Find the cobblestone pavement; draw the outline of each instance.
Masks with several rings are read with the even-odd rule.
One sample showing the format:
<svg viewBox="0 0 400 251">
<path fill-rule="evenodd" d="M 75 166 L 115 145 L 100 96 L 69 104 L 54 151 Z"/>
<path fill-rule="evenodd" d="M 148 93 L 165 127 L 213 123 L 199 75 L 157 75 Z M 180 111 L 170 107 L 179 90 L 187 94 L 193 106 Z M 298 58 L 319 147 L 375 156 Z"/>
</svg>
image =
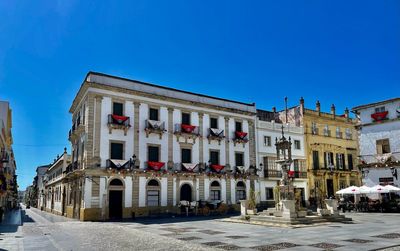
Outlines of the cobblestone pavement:
<svg viewBox="0 0 400 251">
<path fill-rule="evenodd" d="M 351 224 L 336 223 L 299 228 L 282 228 L 223 222 L 217 219 L 192 218 L 147 219 L 134 222 L 81 222 L 54 215 L 32 208 L 27 210 L 22 214 L 23 226 L 0 226 L 0 249 L 13 250 L 168 250 L 266 250 L 358 250 L 400 250 L 400 214 L 346 214 L 354 220 Z"/>
</svg>

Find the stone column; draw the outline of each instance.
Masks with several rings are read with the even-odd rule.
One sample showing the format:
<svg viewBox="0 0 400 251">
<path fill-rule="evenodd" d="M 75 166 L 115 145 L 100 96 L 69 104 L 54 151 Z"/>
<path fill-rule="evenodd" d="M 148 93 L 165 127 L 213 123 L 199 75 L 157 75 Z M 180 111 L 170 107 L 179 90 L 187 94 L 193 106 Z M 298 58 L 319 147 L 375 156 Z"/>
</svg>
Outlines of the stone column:
<svg viewBox="0 0 400 251">
<path fill-rule="evenodd" d="M 139 149 L 139 133 L 140 131 L 139 126 L 140 120 L 139 113 L 140 103 L 138 102 L 134 102 L 134 128 L 133 126 L 134 134 L 134 153 L 136 156 L 137 160 L 135 165 L 138 165 L 140 168 L 141 163 L 140 162 Z"/>
<path fill-rule="evenodd" d="M 229 144 L 230 140 L 229 123 L 229 117 L 224 117 L 225 123 L 225 147 L 226 165 L 225 170 L 231 170 L 230 163 Z"/>
<path fill-rule="evenodd" d="M 204 158 L 203 139 L 204 135 L 203 130 L 203 118 L 204 114 L 203 113 L 199 113 L 199 132 L 200 136 L 199 141 L 199 161 L 200 165 L 203 165 L 204 163 Z"/>
<path fill-rule="evenodd" d="M 250 165 L 251 165 L 257 168 L 256 163 L 256 149 L 255 145 L 256 139 L 255 130 L 253 121 L 250 121 L 248 122 L 249 126 L 249 143 Z"/>
<path fill-rule="evenodd" d="M 204 176 L 200 176 L 199 179 L 199 199 L 201 200 L 205 200 L 204 191 Z"/>
<path fill-rule="evenodd" d="M 95 112 L 93 129 L 94 133 L 94 137 L 93 141 L 94 149 L 93 159 L 94 165 L 101 164 L 100 151 L 100 147 L 101 141 L 100 143 L 101 131 L 102 122 L 101 117 L 101 106 L 103 97 L 101 96 L 96 96 L 95 99 Z"/>
<path fill-rule="evenodd" d="M 134 207 L 138 207 L 139 205 L 139 177 L 135 174 L 134 174 L 133 178 L 133 182 L 132 189 L 133 187 L 132 196 L 132 206 Z"/>
<path fill-rule="evenodd" d="M 85 143 L 85 147 L 84 151 L 86 151 L 86 161 L 84 160 L 82 161 L 87 163 L 84 164 L 85 168 L 93 168 L 94 163 L 93 162 L 94 150 L 93 152 L 94 136 L 94 131 L 93 129 L 95 125 L 94 117 L 95 113 L 94 106 L 95 108 L 95 99 L 94 95 L 88 95 L 87 102 L 88 113 L 87 120 L 87 124 L 85 124 L 85 127 L 87 131 L 87 137 Z"/>
<path fill-rule="evenodd" d="M 169 175 L 168 177 L 167 188 L 167 205 L 169 206 L 173 206 L 173 176 Z"/>
<path fill-rule="evenodd" d="M 226 179 L 226 198 L 227 202 L 229 201 L 233 204 L 234 204 L 236 203 L 232 201 L 231 194 L 231 178 L 228 176 Z"/>
<path fill-rule="evenodd" d="M 173 140 L 174 134 L 173 113 L 174 109 L 172 108 L 168 108 L 168 161 L 167 165 L 169 170 L 173 170 L 173 164 L 174 166 L 173 157 Z"/>
</svg>

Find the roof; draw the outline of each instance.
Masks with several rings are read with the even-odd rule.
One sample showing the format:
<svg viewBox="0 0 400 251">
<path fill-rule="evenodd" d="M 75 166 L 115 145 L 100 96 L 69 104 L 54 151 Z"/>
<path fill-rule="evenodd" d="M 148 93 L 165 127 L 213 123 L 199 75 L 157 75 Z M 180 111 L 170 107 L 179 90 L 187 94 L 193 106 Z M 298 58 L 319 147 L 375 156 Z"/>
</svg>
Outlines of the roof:
<svg viewBox="0 0 400 251">
<path fill-rule="evenodd" d="M 147 93 L 174 98 L 185 100 L 197 103 L 205 103 L 217 106 L 228 108 L 232 108 L 249 112 L 255 113 L 255 103 L 248 103 L 216 97 L 182 90 L 172 88 L 136 80 L 115 76 L 110 75 L 102 73 L 90 71 L 87 74 L 81 86 L 81 90 L 85 82 L 94 83 L 111 86 Z M 78 95 L 74 98 L 76 99 Z M 178 95 L 175 93 L 179 93 Z"/>
<path fill-rule="evenodd" d="M 355 111 L 368 108 L 370 107 L 374 107 L 375 106 L 384 104 L 393 102 L 398 101 L 400 101 L 400 97 L 396 97 L 398 98 L 393 98 L 385 100 L 372 103 L 362 105 L 354 107 L 353 109 L 352 107 L 352 111 Z"/>
</svg>

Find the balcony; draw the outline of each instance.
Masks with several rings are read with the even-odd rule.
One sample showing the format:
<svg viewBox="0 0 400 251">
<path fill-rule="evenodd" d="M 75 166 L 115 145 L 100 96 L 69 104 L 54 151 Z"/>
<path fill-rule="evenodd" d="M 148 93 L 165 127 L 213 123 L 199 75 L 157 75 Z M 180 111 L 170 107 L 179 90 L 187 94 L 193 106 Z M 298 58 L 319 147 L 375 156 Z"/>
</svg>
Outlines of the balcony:
<svg viewBox="0 0 400 251">
<path fill-rule="evenodd" d="M 243 148 L 245 145 L 248 141 L 248 134 L 247 132 L 235 131 L 234 145 L 236 146 L 236 144 L 243 144 Z"/>
<path fill-rule="evenodd" d="M 222 140 L 225 138 L 224 134 L 224 130 L 220 129 L 213 128 L 209 128 L 209 135 L 207 136 L 209 143 L 210 144 L 212 140 L 217 140 L 219 143 L 220 146 Z"/>
<path fill-rule="evenodd" d="M 210 171 L 218 173 L 221 173 L 225 167 L 225 166 L 217 164 L 210 164 Z"/>
<path fill-rule="evenodd" d="M 373 119 L 373 122 L 380 122 L 387 119 L 388 111 L 384 111 L 382 112 L 378 112 L 371 114 L 371 118 Z"/>
<path fill-rule="evenodd" d="M 126 137 L 128 129 L 131 127 L 130 122 L 130 118 L 126 116 L 122 116 L 111 114 L 109 114 L 108 117 L 108 123 L 109 133 L 111 134 L 113 129 L 120 129 L 124 131 L 124 134 Z"/>
<path fill-rule="evenodd" d="M 175 128 L 174 133 L 176 135 L 177 139 L 178 143 L 179 142 L 181 137 L 183 137 L 185 139 L 185 143 L 191 143 L 187 141 L 190 140 L 191 140 L 193 144 L 195 143 L 196 139 L 196 138 L 200 136 L 200 131 L 198 126 L 183 124 L 175 124 Z"/>
<path fill-rule="evenodd" d="M 160 139 L 162 139 L 162 136 L 165 131 L 166 133 L 165 126 L 165 122 L 158 121 L 152 120 L 146 120 L 145 125 L 146 138 L 147 136 L 148 138 L 151 133 L 158 134 Z"/>
<path fill-rule="evenodd" d="M 4 149 L 6 148 L 2 148 L 0 154 L 0 162 L 3 163 L 8 163 L 10 159 L 10 157 L 6 150 Z"/>
<path fill-rule="evenodd" d="M 81 124 L 81 120 L 79 116 L 73 124 L 72 127 L 69 131 L 69 138 L 68 136 L 69 141 L 74 141 L 79 135 L 85 131 L 85 128 L 83 124 Z"/>
<path fill-rule="evenodd" d="M 279 170 L 264 169 L 264 177 L 267 178 L 281 178 L 282 176 L 282 172 Z"/>
<path fill-rule="evenodd" d="M 67 174 L 79 169 L 79 166 L 78 161 L 74 161 L 74 162 L 70 164 L 66 167 L 65 174 Z"/>
</svg>

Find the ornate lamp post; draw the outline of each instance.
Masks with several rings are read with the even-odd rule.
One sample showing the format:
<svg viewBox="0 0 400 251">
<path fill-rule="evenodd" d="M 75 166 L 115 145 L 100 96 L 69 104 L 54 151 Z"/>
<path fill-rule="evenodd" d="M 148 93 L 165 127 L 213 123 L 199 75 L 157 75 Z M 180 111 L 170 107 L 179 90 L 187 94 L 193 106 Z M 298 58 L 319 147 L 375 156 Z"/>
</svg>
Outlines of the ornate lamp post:
<svg viewBox="0 0 400 251">
<path fill-rule="evenodd" d="M 288 176 L 289 170 L 290 172 L 290 167 L 293 162 L 291 154 L 291 144 L 292 146 L 291 138 L 287 139 L 284 135 L 284 128 L 282 124 L 282 135 L 280 139 L 276 138 L 276 143 L 275 143 L 277 154 L 277 159 L 276 163 L 281 167 L 282 176 L 280 182 L 280 200 L 294 200 L 294 188 L 292 182 L 294 178 Z"/>
</svg>

